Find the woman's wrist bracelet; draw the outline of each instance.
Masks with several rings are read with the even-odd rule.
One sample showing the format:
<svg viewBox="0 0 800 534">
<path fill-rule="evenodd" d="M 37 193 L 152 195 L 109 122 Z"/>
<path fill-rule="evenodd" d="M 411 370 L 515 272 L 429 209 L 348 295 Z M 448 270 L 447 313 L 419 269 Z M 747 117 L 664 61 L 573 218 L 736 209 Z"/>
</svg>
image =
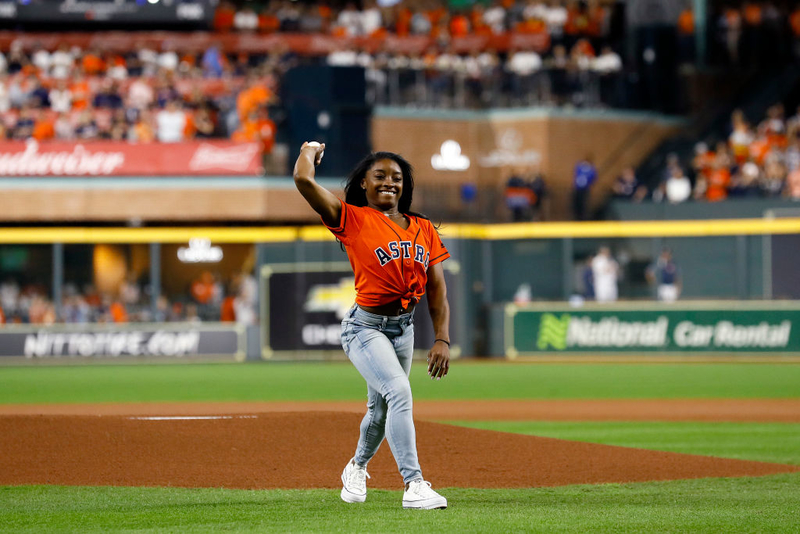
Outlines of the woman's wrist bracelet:
<svg viewBox="0 0 800 534">
<path fill-rule="evenodd" d="M 435 339 L 435 343 L 437 341 L 441 341 L 448 345 L 449 348 L 450 346 L 450 342 L 446 340 L 440 338 L 436 338 L 438 339 Z"/>
</svg>

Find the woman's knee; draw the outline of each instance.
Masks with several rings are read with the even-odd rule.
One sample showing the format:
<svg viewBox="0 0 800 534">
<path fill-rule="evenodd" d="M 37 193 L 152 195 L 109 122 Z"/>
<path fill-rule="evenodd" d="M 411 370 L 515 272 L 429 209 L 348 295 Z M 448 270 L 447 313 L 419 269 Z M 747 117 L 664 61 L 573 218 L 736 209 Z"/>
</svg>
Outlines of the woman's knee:
<svg viewBox="0 0 800 534">
<path fill-rule="evenodd" d="M 391 407 L 397 407 L 406 406 L 410 407 L 412 403 L 412 395 L 410 383 L 407 377 L 403 376 L 394 379 L 387 383 L 385 398 L 390 408 Z"/>
</svg>

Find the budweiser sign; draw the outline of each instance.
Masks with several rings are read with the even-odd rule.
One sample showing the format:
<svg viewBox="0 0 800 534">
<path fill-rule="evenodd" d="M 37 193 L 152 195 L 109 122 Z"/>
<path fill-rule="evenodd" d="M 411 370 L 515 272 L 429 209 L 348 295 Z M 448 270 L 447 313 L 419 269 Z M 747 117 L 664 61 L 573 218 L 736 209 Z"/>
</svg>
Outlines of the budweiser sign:
<svg viewBox="0 0 800 534">
<path fill-rule="evenodd" d="M 259 146 L 253 143 L 222 147 L 204 143 L 198 147 L 189 163 L 189 170 L 193 172 L 212 170 L 224 170 L 232 172 L 246 172 L 254 157 L 258 156 Z"/>
<path fill-rule="evenodd" d="M 0 175 L 5 176 L 58 175 L 74 176 L 78 175 L 85 176 L 111 175 L 125 164 L 125 156 L 122 152 L 90 151 L 80 144 L 74 145 L 70 149 L 41 152 L 38 143 L 32 140 L 25 144 L 24 150 L 13 152 L 0 152 Z"/>
<path fill-rule="evenodd" d="M 121 142 L 89 142 L 85 143 L 45 142 L 41 143 L 31 140 L 27 142 L 0 142 L 0 176 L 170 176 L 235 174 L 240 175 L 255 175 L 261 173 L 260 148 L 257 143 L 236 143 L 228 141 L 212 142 L 194 142 L 163 144 L 148 144 L 143 151 L 143 146 Z"/>
</svg>

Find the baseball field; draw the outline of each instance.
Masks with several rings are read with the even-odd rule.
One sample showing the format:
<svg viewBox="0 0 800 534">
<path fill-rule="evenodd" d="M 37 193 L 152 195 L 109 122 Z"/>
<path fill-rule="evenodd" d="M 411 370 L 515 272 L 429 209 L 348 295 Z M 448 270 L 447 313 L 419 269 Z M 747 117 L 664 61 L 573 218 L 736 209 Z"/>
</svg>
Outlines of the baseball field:
<svg viewBox="0 0 800 534">
<path fill-rule="evenodd" d="M 371 463 L 368 500 L 360 506 L 339 500 L 341 469 L 353 454 L 366 394 L 365 383 L 349 363 L 125 364 L 0 366 L 0 532 L 94 532 L 98 531 L 177 532 L 644 532 L 800 532 L 800 363 L 568 363 L 455 361 L 444 381 L 430 381 L 419 363 L 411 370 L 420 458 L 425 477 L 449 500 L 448 510 L 412 511 L 401 509 L 401 481 L 386 442 Z"/>
</svg>

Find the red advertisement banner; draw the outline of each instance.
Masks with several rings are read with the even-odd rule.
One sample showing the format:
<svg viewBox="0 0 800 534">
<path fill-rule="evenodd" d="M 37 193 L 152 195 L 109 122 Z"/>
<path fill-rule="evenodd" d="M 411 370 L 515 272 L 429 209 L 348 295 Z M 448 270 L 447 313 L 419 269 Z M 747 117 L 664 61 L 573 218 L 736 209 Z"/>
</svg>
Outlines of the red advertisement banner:
<svg viewBox="0 0 800 534">
<path fill-rule="evenodd" d="M 47 142 L 41 143 L 31 140 L 27 142 L 0 142 L 0 176 L 159 176 L 182 175 L 256 175 L 261 173 L 261 152 L 258 143 L 238 143 L 227 141 L 213 141 L 138 145 L 122 142 Z"/>
<path fill-rule="evenodd" d="M 303 34 L 281 33 L 263 35 L 254 33 L 228 34 L 219 34 L 208 32 L 196 32 L 188 33 L 164 32 L 21 33 L 10 31 L 0 31 L 0 47 L 6 49 L 16 40 L 24 49 L 31 50 L 40 45 L 52 50 L 62 43 L 87 49 L 93 47 L 116 52 L 128 52 L 142 45 L 159 50 L 164 42 L 179 52 L 202 52 L 214 44 L 227 52 L 267 53 L 280 43 L 286 44 L 291 50 L 304 55 L 325 55 L 340 48 L 343 44 L 351 44 L 371 52 L 382 46 L 392 53 L 420 53 L 437 42 L 428 36 L 410 36 L 404 37 L 388 36 L 384 39 L 367 37 L 349 38 L 340 38 L 322 34 Z M 491 48 L 500 51 L 516 48 L 531 49 L 538 52 L 546 51 L 551 41 L 547 33 L 531 34 L 507 33 L 488 36 L 473 35 L 451 39 L 450 46 L 458 53 L 467 53 Z"/>
</svg>

